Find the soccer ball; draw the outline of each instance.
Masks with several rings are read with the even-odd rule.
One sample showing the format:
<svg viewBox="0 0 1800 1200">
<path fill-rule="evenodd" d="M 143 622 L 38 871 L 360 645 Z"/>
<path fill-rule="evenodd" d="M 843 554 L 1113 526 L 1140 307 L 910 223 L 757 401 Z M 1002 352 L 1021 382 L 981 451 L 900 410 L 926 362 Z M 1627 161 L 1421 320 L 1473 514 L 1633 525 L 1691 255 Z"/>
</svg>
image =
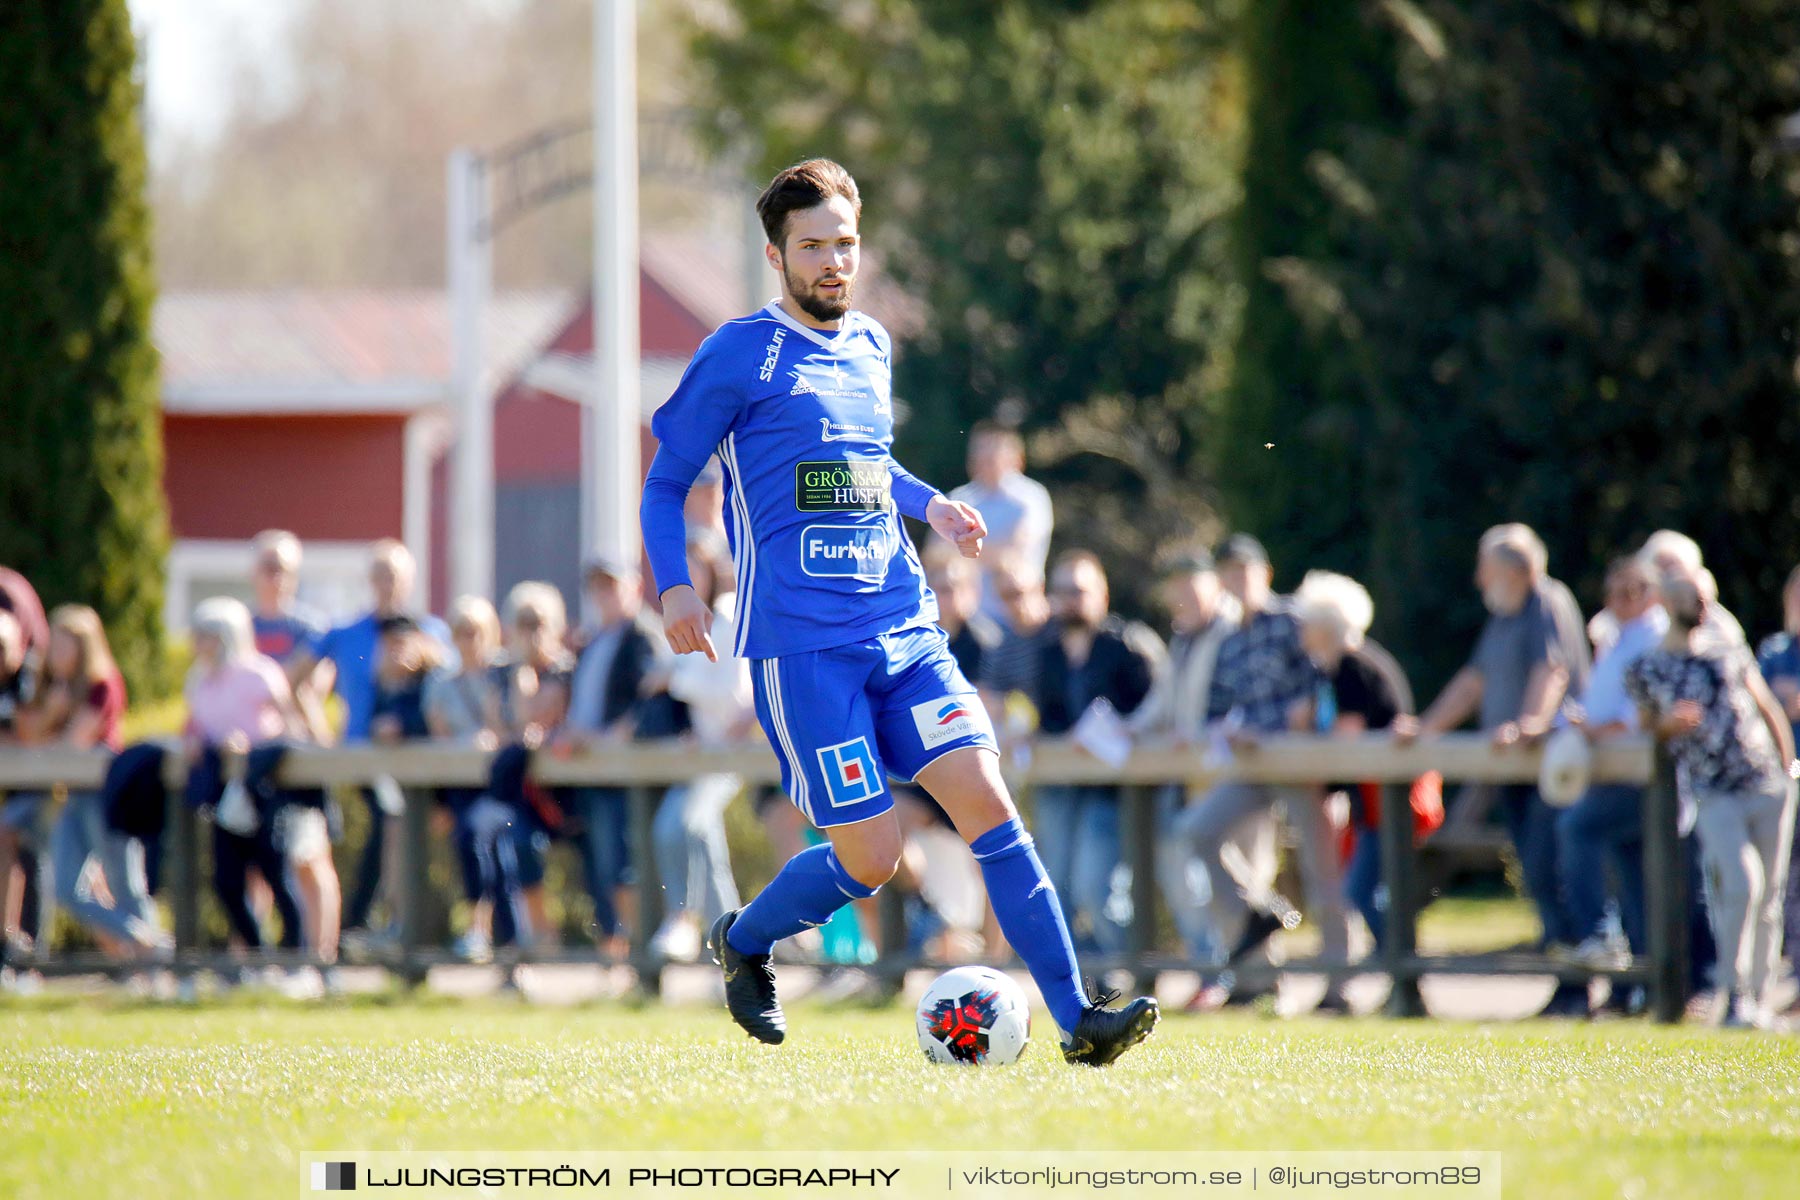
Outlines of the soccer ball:
<svg viewBox="0 0 1800 1200">
<path fill-rule="evenodd" d="M 946 1064 L 979 1065 L 1006 1065 L 1017 1060 L 1028 1044 L 1031 1017 L 1024 991 L 1004 973 L 984 966 L 965 966 L 943 973 L 928 987 L 917 1009 L 916 1025 L 920 1045 L 930 1061 Z"/>
</svg>

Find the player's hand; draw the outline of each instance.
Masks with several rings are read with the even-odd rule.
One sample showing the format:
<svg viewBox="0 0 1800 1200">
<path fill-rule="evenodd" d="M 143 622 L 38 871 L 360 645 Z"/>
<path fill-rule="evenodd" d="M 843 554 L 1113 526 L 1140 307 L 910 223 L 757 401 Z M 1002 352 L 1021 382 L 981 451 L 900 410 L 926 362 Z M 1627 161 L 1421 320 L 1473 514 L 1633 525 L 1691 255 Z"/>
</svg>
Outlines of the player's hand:
<svg viewBox="0 0 1800 1200">
<path fill-rule="evenodd" d="M 980 555 L 982 542 L 988 532 L 986 525 L 978 511 L 968 504 L 950 499 L 940 494 L 929 502 L 926 513 L 927 521 L 935 531 L 955 545 L 964 557 L 976 558 Z"/>
<path fill-rule="evenodd" d="M 717 653 L 710 636 L 712 613 L 690 585 L 677 585 L 662 593 L 664 633 L 672 650 L 677 654 L 704 653 L 710 661 L 718 662 Z"/>
</svg>

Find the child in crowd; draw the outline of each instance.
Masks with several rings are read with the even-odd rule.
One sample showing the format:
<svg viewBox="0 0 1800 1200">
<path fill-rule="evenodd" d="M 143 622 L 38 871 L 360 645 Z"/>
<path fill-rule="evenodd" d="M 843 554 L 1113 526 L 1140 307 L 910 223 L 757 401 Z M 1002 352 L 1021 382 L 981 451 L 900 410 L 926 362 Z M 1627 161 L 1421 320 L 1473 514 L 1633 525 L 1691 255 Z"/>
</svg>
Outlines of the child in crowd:
<svg viewBox="0 0 1800 1200">
<path fill-rule="evenodd" d="M 169 943 L 156 927 L 147 900 L 141 846 L 108 829 L 100 792 L 71 789 L 50 838 L 55 899 L 91 932 L 103 949 L 118 958 L 136 958 L 159 952 Z M 86 605 L 64 605 L 50 613 L 50 634 L 43 679 L 33 701 L 15 718 L 19 739 L 26 744 L 119 750 L 127 695 L 98 614 Z M 91 864 L 102 891 L 83 885 Z"/>
<path fill-rule="evenodd" d="M 227 785 L 214 814 L 214 887 L 238 939 L 251 948 L 263 944 L 259 923 L 248 899 L 247 880 L 253 867 L 270 889 L 284 925 L 283 947 L 308 946 L 328 963 L 336 961 L 342 898 L 323 811 L 310 805 L 284 804 L 272 813 L 258 814 L 242 785 Z M 191 620 L 194 660 L 184 689 L 189 714 L 185 732 L 190 762 L 197 762 L 207 748 L 241 754 L 268 743 L 309 741 L 309 729 L 282 666 L 258 651 L 249 608 L 233 598 L 217 597 L 199 603 Z"/>
<path fill-rule="evenodd" d="M 499 746 L 502 677 L 497 670 L 502 635 L 498 615 L 486 598 L 470 595 L 457 598 L 450 611 L 451 634 L 460 661 L 458 671 L 436 671 L 426 680 L 423 701 L 427 725 L 433 738 L 492 751 Z M 496 942 L 514 941 L 511 914 L 523 898 L 501 896 L 502 881 L 492 853 L 497 831 L 506 826 L 510 815 L 507 807 L 476 788 L 445 788 L 439 793 L 443 804 L 436 814 L 457 855 L 468 910 L 468 925 L 454 947 L 459 956 L 471 961 L 487 961 Z"/>
</svg>

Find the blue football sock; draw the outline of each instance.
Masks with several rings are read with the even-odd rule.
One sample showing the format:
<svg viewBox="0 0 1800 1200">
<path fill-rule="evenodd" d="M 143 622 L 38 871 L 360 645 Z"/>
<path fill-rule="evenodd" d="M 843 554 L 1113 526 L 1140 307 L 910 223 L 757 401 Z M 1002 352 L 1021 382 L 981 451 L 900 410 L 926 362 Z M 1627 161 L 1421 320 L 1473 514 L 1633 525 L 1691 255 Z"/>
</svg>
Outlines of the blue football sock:
<svg viewBox="0 0 1800 1200">
<path fill-rule="evenodd" d="M 728 930 L 727 941 L 742 954 L 767 955 L 775 942 L 826 923 L 839 908 L 853 900 L 870 897 L 876 892 L 853 878 L 841 864 L 829 843 L 810 847 L 790 859 L 768 886 L 743 908 Z"/>
<path fill-rule="evenodd" d="M 1029 969 L 1058 1025 L 1066 1032 L 1072 1031 L 1088 1001 L 1082 987 L 1073 944 L 1056 894 L 1035 851 L 1034 842 L 1016 817 L 978 837 L 970 846 L 981 867 L 987 891 L 1004 935 Z"/>
</svg>

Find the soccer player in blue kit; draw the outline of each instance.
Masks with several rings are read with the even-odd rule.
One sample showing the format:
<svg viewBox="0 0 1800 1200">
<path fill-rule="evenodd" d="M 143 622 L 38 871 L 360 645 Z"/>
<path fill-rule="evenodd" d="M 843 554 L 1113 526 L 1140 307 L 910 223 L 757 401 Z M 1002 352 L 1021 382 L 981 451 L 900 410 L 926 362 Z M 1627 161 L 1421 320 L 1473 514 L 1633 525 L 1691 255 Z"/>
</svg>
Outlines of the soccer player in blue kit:
<svg viewBox="0 0 1800 1200">
<path fill-rule="evenodd" d="M 780 1043 L 787 1032 L 769 956 L 775 942 L 826 922 L 839 907 L 872 894 L 893 876 L 903 844 L 887 776 L 917 780 L 943 807 L 975 854 L 1003 932 L 1029 968 L 1064 1035 L 1063 1054 L 1069 1062 L 1104 1066 L 1149 1035 L 1160 1016 L 1153 997 L 1109 1009 L 1114 993 L 1089 1001 L 1056 895 L 1001 778 L 993 729 L 974 688 L 958 668 L 936 623 L 937 607 L 900 515 L 925 521 L 969 557 L 978 557 L 986 530 L 978 513 L 913 477 L 892 458 L 891 338 L 877 322 L 851 308 L 859 263 L 860 192 L 847 170 L 830 160 L 809 160 L 780 172 L 756 202 L 783 294 L 757 313 L 724 324 L 703 343 L 673 395 L 652 420 L 660 446 L 645 484 L 640 515 L 671 648 L 716 659 L 710 611 L 689 584 L 683 511 L 687 492 L 711 456 L 718 455 L 725 477 L 725 511 L 740 589 L 732 652 L 751 662 L 757 715 L 780 759 L 786 793 L 829 840 L 794 856 L 760 894 L 713 925 L 707 943 L 723 969 L 728 1009 L 739 1026 L 764 1043 Z"/>
</svg>

